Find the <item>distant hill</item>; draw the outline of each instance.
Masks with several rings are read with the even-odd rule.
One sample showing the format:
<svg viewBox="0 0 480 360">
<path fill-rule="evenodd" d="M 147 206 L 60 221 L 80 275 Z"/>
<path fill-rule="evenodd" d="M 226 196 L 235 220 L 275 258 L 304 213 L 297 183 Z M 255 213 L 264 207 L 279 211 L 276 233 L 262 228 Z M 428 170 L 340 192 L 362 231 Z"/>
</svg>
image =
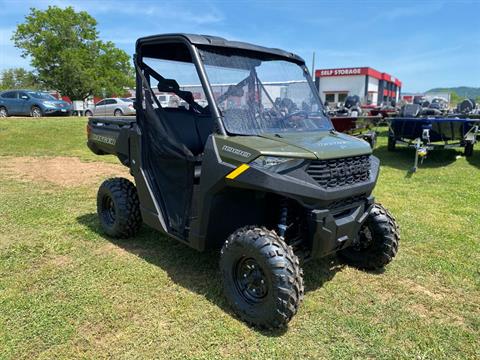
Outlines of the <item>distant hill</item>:
<svg viewBox="0 0 480 360">
<path fill-rule="evenodd" d="M 477 88 L 473 87 L 468 87 L 462 86 L 460 87 L 440 88 L 436 88 L 428 90 L 426 93 L 443 92 L 454 92 L 461 98 L 471 98 L 475 99 L 480 96 L 480 87 Z"/>
</svg>

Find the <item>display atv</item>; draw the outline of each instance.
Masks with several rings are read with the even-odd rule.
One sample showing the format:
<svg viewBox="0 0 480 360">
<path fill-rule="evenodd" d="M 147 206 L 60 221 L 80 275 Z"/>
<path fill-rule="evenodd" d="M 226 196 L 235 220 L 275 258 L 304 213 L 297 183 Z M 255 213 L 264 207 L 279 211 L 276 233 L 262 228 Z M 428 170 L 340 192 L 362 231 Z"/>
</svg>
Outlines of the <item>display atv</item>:
<svg viewBox="0 0 480 360">
<path fill-rule="evenodd" d="M 398 228 L 392 215 L 374 200 L 372 193 L 379 173 L 379 160 L 371 155 L 371 147 L 364 141 L 335 131 L 324 110 L 303 60 L 292 53 L 204 35 L 169 34 L 142 38 L 137 41 L 134 62 L 136 70 L 136 118 L 90 118 L 88 125 L 88 146 L 96 154 L 115 154 L 134 176 L 135 184 L 125 179 L 108 179 L 101 185 L 97 200 L 100 223 L 108 236 L 125 238 L 136 235 L 142 222 L 200 251 L 210 248 L 221 248 L 220 263 L 225 295 L 235 312 L 247 323 L 266 328 L 284 327 L 296 313 L 304 295 L 303 275 L 300 262 L 337 252 L 347 263 L 366 269 L 382 268 L 397 254 L 399 238 Z M 156 95 L 171 95 L 168 107 L 160 104 Z"/>
</svg>

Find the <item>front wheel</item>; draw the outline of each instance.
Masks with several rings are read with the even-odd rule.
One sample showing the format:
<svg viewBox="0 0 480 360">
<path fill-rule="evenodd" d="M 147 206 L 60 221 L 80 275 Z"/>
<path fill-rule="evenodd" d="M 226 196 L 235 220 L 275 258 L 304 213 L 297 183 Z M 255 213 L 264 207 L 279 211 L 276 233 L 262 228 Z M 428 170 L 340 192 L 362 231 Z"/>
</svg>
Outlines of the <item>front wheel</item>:
<svg viewBox="0 0 480 360">
<path fill-rule="evenodd" d="M 357 242 L 350 247 L 340 251 L 339 256 L 347 263 L 351 265 L 362 269 L 373 270 L 382 268 L 392 261 L 397 254 L 400 238 L 398 225 L 396 223 L 395 219 L 386 208 L 379 204 L 374 204 L 372 209 L 358 235 Z"/>
<path fill-rule="evenodd" d="M 116 109 L 114 112 L 114 116 L 118 117 L 123 115 L 123 113 L 120 109 Z"/>
<path fill-rule="evenodd" d="M 220 269 L 222 273 L 224 292 L 227 299 L 233 309 L 238 316 L 249 324 L 269 329 L 285 327 L 296 313 L 304 295 L 303 274 L 298 258 L 293 251 L 275 232 L 262 228 L 250 226 L 242 228 L 233 233 L 225 243 L 221 251 Z"/>
<path fill-rule="evenodd" d="M 42 117 L 43 115 L 42 110 L 37 106 L 33 106 L 30 113 L 31 117 L 36 117 L 34 118 Z"/>
<path fill-rule="evenodd" d="M 92 117 L 93 115 L 92 111 L 88 110 L 86 110 L 84 114 L 86 117 Z"/>
<path fill-rule="evenodd" d="M 140 228 L 142 221 L 140 210 L 139 201 L 135 185 L 127 179 L 123 178 L 113 178 L 107 180 L 102 183 L 98 191 L 97 198 L 97 211 L 102 228 L 107 235 L 118 238 L 128 238 L 134 236 Z"/>
</svg>

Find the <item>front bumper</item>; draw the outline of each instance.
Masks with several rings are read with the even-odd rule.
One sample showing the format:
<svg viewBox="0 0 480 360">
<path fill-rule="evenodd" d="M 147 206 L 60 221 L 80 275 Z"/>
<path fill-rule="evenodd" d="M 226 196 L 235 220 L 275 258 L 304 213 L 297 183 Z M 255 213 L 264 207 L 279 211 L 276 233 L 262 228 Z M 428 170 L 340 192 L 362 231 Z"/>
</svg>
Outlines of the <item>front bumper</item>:
<svg viewBox="0 0 480 360">
<path fill-rule="evenodd" d="M 128 116 L 132 115 L 136 115 L 136 111 L 137 110 L 133 109 L 127 107 L 122 109 L 123 115 Z"/>
<path fill-rule="evenodd" d="M 375 199 L 371 196 L 344 208 L 334 210 L 326 209 L 316 209 L 310 211 L 308 221 L 309 239 L 312 258 L 319 258 L 329 254 L 351 246 L 355 241 L 362 226 L 371 210 Z"/>
<path fill-rule="evenodd" d="M 43 109 L 43 113 L 46 115 L 71 115 L 72 109 L 70 108 L 54 108 L 48 107 Z"/>
</svg>

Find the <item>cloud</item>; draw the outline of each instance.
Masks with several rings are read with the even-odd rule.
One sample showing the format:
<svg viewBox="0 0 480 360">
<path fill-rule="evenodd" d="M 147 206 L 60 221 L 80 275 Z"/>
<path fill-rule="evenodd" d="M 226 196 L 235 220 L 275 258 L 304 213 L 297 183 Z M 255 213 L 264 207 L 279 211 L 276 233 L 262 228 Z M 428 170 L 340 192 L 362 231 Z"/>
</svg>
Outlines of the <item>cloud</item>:
<svg viewBox="0 0 480 360">
<path fill-rule="evenodd" d="M 179 5 L 171 5 L 168 3 L 159 4 L 155 2 L 143 1 L 136 3 L 112 1 L 92 2 L 91 1 L 77 2 L 57 0 L 54 4 L 61 7 L 71 6 L 78 11 L 86 11 L 92 14 L 109 14 L 113 15 L 118 14 L 135 16 L 138 20 L 138 16 L 143 16 L 156 19 L 167 19 L 176 22 L 180 22 L 194 24 L 198 25 L 218 23 L 224 20 L 224 16 L 217 8 L 210 4 L 204 4 L 202 12 L 195 12 L 189 9 L 186 3 Z M 47 3 L 52 4 L 52 2 Z"/>
<path fill-rule="evenodd" d="M 422 16 L 437 12 L 441 10 L 444 6 L 444 1 L 436 2 L 424 2 L 416 1 L 418 2 L 408 3 L 408 2 L 403 6 L 390 8 L 379 13 L 377 18 L 383 18 L 387 20 L 392 21 L 402 19 L 408 17 L 418 16 Z"/>
</svg>

